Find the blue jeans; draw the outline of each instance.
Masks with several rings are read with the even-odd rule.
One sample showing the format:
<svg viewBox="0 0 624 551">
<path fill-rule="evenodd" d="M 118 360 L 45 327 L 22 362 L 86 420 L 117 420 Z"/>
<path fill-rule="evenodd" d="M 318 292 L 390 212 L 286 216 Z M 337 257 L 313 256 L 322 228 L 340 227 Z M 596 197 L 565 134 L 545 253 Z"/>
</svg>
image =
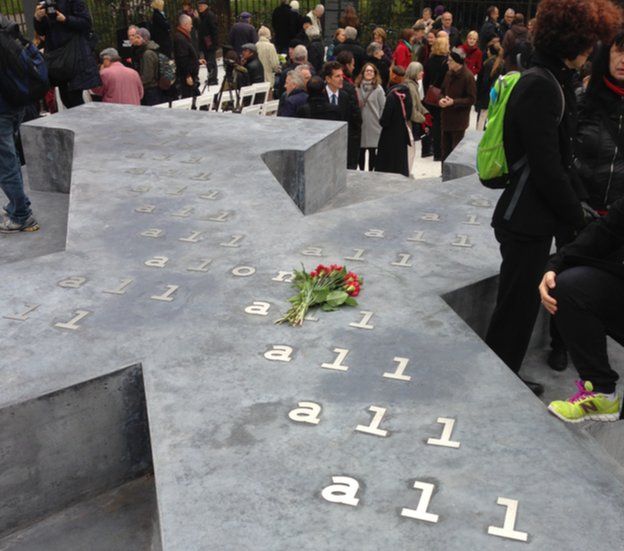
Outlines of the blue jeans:
<svg viewBox="0 0 624 551">
<path fill-rule="evenodd" d="M 0 113 L 0 187 L 9 200 L 6 209 L 11 220 L 19 224 L 23 223 L 31 216 L 30 201 L 25 194 L 19 156 L 15 143 L 15 135 L 19 128 L 23 115 L 23 110 L 6 113 Z"/>
</svg>

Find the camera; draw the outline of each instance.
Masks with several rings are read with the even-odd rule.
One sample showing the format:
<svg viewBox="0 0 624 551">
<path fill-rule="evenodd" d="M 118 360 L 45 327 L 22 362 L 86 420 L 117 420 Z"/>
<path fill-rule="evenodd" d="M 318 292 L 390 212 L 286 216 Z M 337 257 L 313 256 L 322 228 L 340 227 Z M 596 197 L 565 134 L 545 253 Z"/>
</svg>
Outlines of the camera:
<svg viewBox="0 0 624 551">
<path fill-rule="evenodd" d="M 56 9 L 57 5 L 56 0 L 43 0 L 39 2 L 39 6 L 45 9 L 46 15 L 53 18 L 56 17 L 57 12 Z"/>
</svg>

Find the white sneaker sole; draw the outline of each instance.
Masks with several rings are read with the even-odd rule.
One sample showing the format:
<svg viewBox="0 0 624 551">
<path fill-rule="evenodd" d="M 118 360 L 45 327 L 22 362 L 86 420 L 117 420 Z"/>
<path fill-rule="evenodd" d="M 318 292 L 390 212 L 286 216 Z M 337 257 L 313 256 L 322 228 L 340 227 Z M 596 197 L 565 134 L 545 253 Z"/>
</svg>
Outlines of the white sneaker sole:
<svg viewBox="0 0 624 551">
<path fill-rule="evenodd" d="M 561 420 L 568 423 L 578 423 L 586 421 L 592 421 L 611 422 L 618 421 L 620 417 L 620 413 L 606 414 L 600 414 L 588 415 L 578 419 L 569 419 L 561 415 L 549 406 L 548 405 L 548 410 L 554 415 Z"/>
</svg>

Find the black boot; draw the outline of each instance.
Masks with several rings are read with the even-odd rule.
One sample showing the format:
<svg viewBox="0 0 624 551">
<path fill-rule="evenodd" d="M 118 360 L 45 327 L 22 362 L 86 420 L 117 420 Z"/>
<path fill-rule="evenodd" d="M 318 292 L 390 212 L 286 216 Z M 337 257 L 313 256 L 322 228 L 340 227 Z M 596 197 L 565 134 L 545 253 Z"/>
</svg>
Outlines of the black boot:
<svg viewBox="0 0 624 551">
<path fill-rule="evenodd" d="M 544 388 L 542 384 L 535 382 L 526 380 L 521 378 L 521 379 L 526 386 L 538 397 L 542 395 L 544 391 Z"/>
<path fill-rule="evenodd" d="M 567 368 L 568 362 L 567 352 L 565 348 L 560 348 L 558 347 L 551 350 L 548 356 L 547 362 L 550 367 L 554 370 L 559 372 L 563 371 Z"/>
</svg>

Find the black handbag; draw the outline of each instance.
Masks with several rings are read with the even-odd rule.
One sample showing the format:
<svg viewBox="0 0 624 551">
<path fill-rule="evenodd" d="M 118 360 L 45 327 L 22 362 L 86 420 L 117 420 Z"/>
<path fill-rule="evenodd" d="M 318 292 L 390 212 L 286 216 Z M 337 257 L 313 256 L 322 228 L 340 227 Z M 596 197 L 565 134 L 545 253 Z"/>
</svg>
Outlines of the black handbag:
<svg viewBox="0 0 624 551">
<path fill-rule="evenodd" d="M 67 83 L 76 75 L 78 67 L 78 62 L 80 58 L 80 34 L 74 34 L 70 40 L 62 46 L 51 51 L 46 52 L 44 56 L 47 64 L 50 83 L 54 86 L 58 86 Z"/>
</svg>

